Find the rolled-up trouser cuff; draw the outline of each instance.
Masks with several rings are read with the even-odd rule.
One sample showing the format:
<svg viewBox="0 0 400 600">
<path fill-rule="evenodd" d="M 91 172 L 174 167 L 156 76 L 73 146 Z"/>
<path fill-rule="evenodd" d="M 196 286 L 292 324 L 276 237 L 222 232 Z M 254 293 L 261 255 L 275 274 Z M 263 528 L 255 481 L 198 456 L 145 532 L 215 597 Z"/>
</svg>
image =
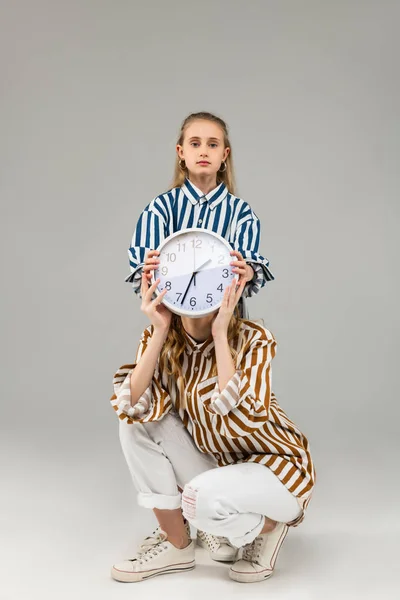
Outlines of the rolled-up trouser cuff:
<svg viewBox="0 0 400 600">
<path fill-rule="evenodd" d="M 139 505 L 147 508 L 153 508 L 173 510 L 181 507 L 181 494 L 179 493 L 173 496 L 153 493 L 149 493 L 139 492 L 137 496 L 137 500 Z"/>
<path fill-rule="evenodd" d="M 265 517 L 261 514 L 260 521 L 255 528 L 243 535 L 238 537 L 227 536 L 230 543 L 235 547 L 240 548 L 245 545 L 251 543 L 260 533 L 263 528 L 265 521 Z"/>
</svg>

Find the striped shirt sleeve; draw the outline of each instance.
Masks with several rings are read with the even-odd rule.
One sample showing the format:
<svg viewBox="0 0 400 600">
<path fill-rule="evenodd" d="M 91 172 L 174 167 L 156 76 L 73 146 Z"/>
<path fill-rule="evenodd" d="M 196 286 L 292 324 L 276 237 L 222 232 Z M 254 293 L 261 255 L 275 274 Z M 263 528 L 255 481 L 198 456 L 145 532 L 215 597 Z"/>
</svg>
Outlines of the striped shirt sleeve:
<svg viewBox="0 0 400 600">
<path fill-rule="evenodd" d="M 214 388 L 207 398 L 207 388 L 199 389 L 198 392 L 205 409 L 210 415 L 215 428 L 223 437 L 234 438 L 248 436 L 265 425 L 269 418 L 269 409 L 272 391 L 271 386 L 271 363 L 276 351 L 276 340 L 270 332 L 268 336 L 263 336 L 253 340 L 242 360 L 240 366 L 228 382 L 224 389 L 220 392 L 217 377 Z"/>
<path fill-rule="evenodd" d="M 251 210 L 250 206 L 246 204 L 238 220 L 234 241 L 233 243 L 234 249 L 239 250 L 247 263 L 251 264 L 256 274 L 251 281 L 247 282 L 243 292 L 243 297 L 250 297 L 256 294 L 265 284 L 268 281 L 274 280 L 274 276 L 269 269 L 269 261 L 258 253 L 260 237 L 260 222 L 255 213 Z"/>
<path fill-rule="evenodd" d="M 135 405 L 131 407 L 131 400 L 130 381 L 132 372 L 138 363 L 146 348 L 151 335 L 149 329 L 146 329 L 142 336 L 138 349 L 135 363 L 121 366 L 114 375 L 113 381 L 114 393 L 110 400 L 113 407 L 118 417 L 122 420 L 127 419 L 127 423 L 156 421 L 162 419 L 172 407 L 170 395 L 160 382 L 159 366 L 157 361 L 156 368 L 151 381 L 148 387 L 144 392 Z"/>
<path fill-rule="evenodd" d="M 144 209 L 140 216 L 131 240 L 131 244 L 128 250 L 129 261 L 131 273 L 124 281 L 132 283 L 133 291 L 140 296 L 141 281 L 142 271 L 147 253 L 151 250 L 157 249 L 160 244 L 169 234 L 165 229 L 165 218 L 157 197 Z"/>
</svg>

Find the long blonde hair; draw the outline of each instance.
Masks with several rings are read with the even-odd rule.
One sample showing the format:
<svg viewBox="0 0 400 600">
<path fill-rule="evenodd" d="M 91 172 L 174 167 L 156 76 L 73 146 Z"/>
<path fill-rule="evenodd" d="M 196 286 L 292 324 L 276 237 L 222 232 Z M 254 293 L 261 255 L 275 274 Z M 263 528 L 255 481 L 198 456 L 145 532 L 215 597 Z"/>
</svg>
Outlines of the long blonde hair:
<svg viewBox="0 0 400 600">
<path fill-rule="evenodd" d="M 169 330 L 160 355 L 159 362 L 160 373 L 165 373 L 166 375 L 175 379 L 177 385 L 180 407 L 186 408 L 186 400 L 184 391 L 185 383 L 182 371 L 183 360 L 186 344 L 186 339 L 184 335 L 182 321 L 180 316 L 173 314 Z M 237 343 L 241 326 L 243 320 L 239 315 L 239 311 L 238 306 L 236 306 L 228 327 L 227 337 L 232 359 L 236 365 L 237 353 L 235 347 Z M 210 376 L 214 376 L 217 374 L 216 361 L 212 369 Z"/>
<path fill-rule="evenodd" d="M 219 125 L 222 130 L 224 138 L 224 148 L 229 147 L 230 151 L 225 162 L 226 164 L 226 170 L 217 172 L 217 185 L 222 182 L 224 182 L 229 192 L 234 195 L 236 187 L 233 164 L 232 152 L 232 148 L 229 140 L 227 124 L 219 117 L 209 112 L 200 112 L 196 113 L 193 113 L 187 116 L 182 123 L 179 136 L 176 144 L 182 145 L 184 140 L 186 130 L 190 123 L 199 120 L 205 120 L 213 122 Z M 183 185 L 185 178 L 189 176 L 189 173 L 186 167 L 182 170 L 179 164 L 179 158 L 177 154 L 176 156 L 173 179 L 171 186 L 171 188 L 179 187 Z"/>
</svg>

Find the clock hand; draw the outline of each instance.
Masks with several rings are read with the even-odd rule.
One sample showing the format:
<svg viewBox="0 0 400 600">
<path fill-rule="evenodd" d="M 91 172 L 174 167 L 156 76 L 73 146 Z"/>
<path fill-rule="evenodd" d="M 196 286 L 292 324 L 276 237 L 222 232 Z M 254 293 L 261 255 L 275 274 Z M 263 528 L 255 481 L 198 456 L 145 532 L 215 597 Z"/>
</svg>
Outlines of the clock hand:
<svg viewBox="0 0 400 600">
<path fill-rule="evenodd" d="M 182 299 L 181 303 L 182 305 L 184 301 L 188 291 L 193 279 L 194 279 L 195 275 L 193 272 L 189 282 Z"/>
<path fill-rule="evenodd" d="M 199 267 L 198 268 L 195 272 L 193 272 L 189 282 L 182 299 L 181 302 L 182 305 L 184 301 L 190 286 L 193 280 L 194 280 L 197 273 L 200 270 L 212 260 L 210 259 L 209 259 Z"/>
<path fill-rule="evenodd" d="M 212 259 L 208 259 L 208 260 L 195 270 L 195 275 L 199 271 L 206 265 L 210 262 L 212 261 Z"/>
<path fill-rule="evenodd" d="M 195 261 L 196 263 L 195 256 L 195 243 L 193 247 L 194 252 L 193 253 L 193 265 L 194 281 L 194 286 L 196 286 L 196 276 Z"/>
</svg>

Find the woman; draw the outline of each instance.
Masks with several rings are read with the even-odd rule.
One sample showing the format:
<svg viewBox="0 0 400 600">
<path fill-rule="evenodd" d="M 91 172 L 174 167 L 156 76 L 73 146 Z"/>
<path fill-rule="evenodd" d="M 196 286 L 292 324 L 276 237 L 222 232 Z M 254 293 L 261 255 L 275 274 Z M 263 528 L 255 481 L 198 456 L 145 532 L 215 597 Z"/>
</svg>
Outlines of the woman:
<svg viewBox="0 0 400 600">
<path fill-rule="evenodd" d="M 244 278 L 227 287 L 219 310 L 205 317 L 195 319 L 173 315 L 162 303 L 165 291 L 152 300 L 158 280 L 150 287 L 147 278 L 141 278 L 142 311 L 150 318 L 151 326 L 144 331 L 134 364 L 122 366 L 114 376 L 114 394 L 110 401 L 120 419 L 120 437 L 122 446 L 138 495 L 138 504 L 153 509 L 160 526 L 143 544 L 135 558 L 112 566 L 112 576 L 119 581 L 139 581 L 158 574 L 188 570 L 195 566 L 194 543 L 188 534 L 188 522 L 210 536 L 223 536 L 231 547 L 243 549 L 241 558 L 230 566 L 229 574 L 232 579 L 243 582 L 261 581 L 272 575 L 278 553 L 290 526 L 297 526 L 303 519 L 315 482 L 315 473 L 307 439 L 278 405 L 271 387 L 271 361 L 275 354 L 276 341 L 270 331 L 253 322 L 238 318 L 237 306 L 246 282 Z"/>
</svg>

